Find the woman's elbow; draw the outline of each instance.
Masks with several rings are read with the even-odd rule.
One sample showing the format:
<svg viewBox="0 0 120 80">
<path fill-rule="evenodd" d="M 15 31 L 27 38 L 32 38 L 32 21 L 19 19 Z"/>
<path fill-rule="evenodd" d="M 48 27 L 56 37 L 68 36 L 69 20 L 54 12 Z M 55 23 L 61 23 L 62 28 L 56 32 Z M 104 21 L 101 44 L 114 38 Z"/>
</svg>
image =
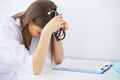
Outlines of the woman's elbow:
<svg viewBox="0 0 120 80">
<path fill-rule="evenodd" d="M 42 69 L 36 65 L 33 65 L 33 74 L 36 75 L 40 75 L 42 71 Z"/>
<path fill-rule="evenodd" d="M 34 71 L 34 75 L 41 75 L 41 71 L 34 69 L 33 73 Z"/>
<path fill-rule="evenodd" d="M 59 60 L 57 60 L 56 59 L 55 64 L 57 64 L 57 65 L 62 63 L 63 61 L 63 59 Z"/>
</svg>

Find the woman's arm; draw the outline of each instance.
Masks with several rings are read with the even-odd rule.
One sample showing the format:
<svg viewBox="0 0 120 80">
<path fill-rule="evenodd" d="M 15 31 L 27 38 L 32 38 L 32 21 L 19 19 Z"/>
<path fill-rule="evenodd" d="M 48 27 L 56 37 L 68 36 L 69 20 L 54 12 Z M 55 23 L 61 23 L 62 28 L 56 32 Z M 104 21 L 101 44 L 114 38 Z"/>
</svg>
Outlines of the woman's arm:
<svg viewBox="0 0 120 80">
<path fill-rule="evenodd" d="M 33 68 L 34 74 L 36 74 L 37 75 L 41 73 L 44 65 L 48 50 L 48 48 L 50 41 L 52 33 L 58 30 L 63 27 L 65 26 L 63 24 L 64 22 L 62 18 L 62 15 L 59 15 L 53 18 L 53 19 L 48 22 L 42 31 L 41 35 L 40 40 L 36 49 L 33 55 Z"/>
<path fill-rule="evenodd" d="M 49 42 L 51 37 L 51 33 L 47 33 L 45 30 L 44 32 L 42 32 L 40 41 L 39 42 L 37 48 L 34 53 L 33 56 L 33 70 L 35 75 L 37 75 L 41 73 L 44 65 L 45 61 L 48 51 Z"/>
<path fill-rule="evenodd" d="M 54 60 L 55 64 L 59 64 L 62 63 L 64 56 L 64 52 L 63 48 L 62 41 L 57 42 L 55 39 L 54 45 L 55 43 L 56 45 L 55 44 L 56 53 L 54 55 Z"/>
<path fill-rule="evenodd" d="M 51 49 L 51 53 L 52 63 L 54 61 L 55 64 L 59 64 L 63 61 L 64 55 L 63 47 L 62 42 L 63 41 L 56 41 L 55 37 L 53 35 L 52 38 Z"/>
<path fill-rule="evenodd" d="M 59 64 L 62 63 L 64 57 L 64 53 L 62 41 L 58 41 L 56 40 L 54 35 L 52 35 L 51 46 L 51 58 L 53 59 L 51 59 L 53 63 L 53 60 L 55 64 Z M 64 29 L 67 30 L 68 28 L 67 22 L 64 22 Z"/>
</svg>

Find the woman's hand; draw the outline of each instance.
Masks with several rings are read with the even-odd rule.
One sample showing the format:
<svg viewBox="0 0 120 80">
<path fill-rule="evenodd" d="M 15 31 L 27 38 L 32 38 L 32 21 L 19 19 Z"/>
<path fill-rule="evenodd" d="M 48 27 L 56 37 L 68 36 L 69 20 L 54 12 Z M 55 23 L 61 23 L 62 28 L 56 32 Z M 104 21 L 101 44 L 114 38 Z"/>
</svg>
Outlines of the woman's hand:
<svg viewBox="0 0 120 80">
<path fill-rule="evenodd" d="M 56 16 L 47 23 L 43 30 L 47 30 L 48 33 L 48 31 L 52 33 L 57 31 L 58 30 L 63 27 L 64 29 L 65 23 L 63 20 L 63 19 L 62 15 L 58 15 Z"/>
</svg>

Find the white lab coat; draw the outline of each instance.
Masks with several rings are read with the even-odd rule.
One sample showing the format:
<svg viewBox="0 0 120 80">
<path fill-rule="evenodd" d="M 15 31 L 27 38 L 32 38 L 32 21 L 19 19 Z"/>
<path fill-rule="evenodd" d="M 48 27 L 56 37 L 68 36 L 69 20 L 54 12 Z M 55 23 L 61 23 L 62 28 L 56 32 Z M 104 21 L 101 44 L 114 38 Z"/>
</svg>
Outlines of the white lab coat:
<svg viewBox="0 0 120 80">
<path fill-rule="evenodd" d="M 28 51 L 25 47 L 23 43 L 23 41 L 21 33 L 20 20 L 19 18 L 15 20 L 12 18 L 11 17 L 7 18 L 1 25 L 0 23 L 0 80 L 10 80 L 11 77 L 12 79 L 14 75 L 15 78 L 15 74 L 17 76 L 23 73 L 30 72 L 28 73 L 33 73 L 33 67 L 32 58 L 32 54 L 34 51 L 36 47 L 39 40 L 40 39 L 34 38 L 32 38 L 32 42 L 30 47 L 30 51 Z"/>
</svg>

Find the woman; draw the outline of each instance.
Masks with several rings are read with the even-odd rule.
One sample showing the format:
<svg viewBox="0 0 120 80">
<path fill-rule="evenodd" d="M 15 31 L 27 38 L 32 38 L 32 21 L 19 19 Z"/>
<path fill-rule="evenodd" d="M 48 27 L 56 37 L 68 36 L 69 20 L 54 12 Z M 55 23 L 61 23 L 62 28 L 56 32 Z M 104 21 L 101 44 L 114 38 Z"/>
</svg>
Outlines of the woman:
<svg viewBox="0 0 120 80">
<path fill-rule="evenodd" d="M 56 10 L 57 6 L 52 1 L 48 0 L 38 0 L 31 4 L 25 12 L 19 13 L 11 17 L 7 18 L 3 24 L 1 24 L 0 29 L 0 76 L 3 76 L 13 72 L 16 74 L 18 74 L 28 71 L 35 74 L 36 75 L 41 74 L 43 67 L 45 63 L 46 57 L 47 56 L 49 51 L 50 51 L 51 55 L 51 60 L 56 64 L 60 64 L 62 61 L 64 56 L 63 51 L 62 41 L 56 41 L 56 39 L 54 37 L 53 32 L 55 32 L 61 28 L 67 29 L 67 23 L 63 20 L 62 15 L 58 15 L 52 19 L 50 15 L 48 15 L 48 12 L 52 10 Z"/>
</svg>

